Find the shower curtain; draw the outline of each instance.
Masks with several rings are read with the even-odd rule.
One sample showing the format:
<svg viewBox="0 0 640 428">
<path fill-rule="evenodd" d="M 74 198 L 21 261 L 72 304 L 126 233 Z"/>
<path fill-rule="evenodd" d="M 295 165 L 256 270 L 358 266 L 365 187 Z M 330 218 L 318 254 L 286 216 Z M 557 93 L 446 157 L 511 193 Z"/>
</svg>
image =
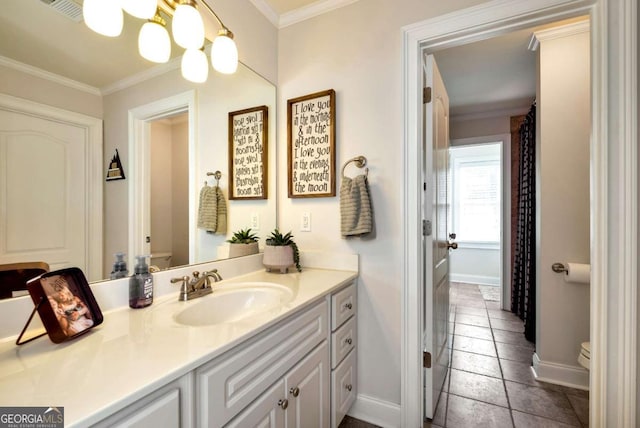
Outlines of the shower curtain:
<svg viewBox="0 0 640 428">
<path fill-rule="evenodd" d="M 536 181 L 535 155 L 536 137 L 535 133 L 536 123 L 536 106 L 534 102 L 520 128 L 520 165 L 518 177 L 518 183 L 519 191 L 517 228 L 514 263 L 511 287 L 511 311 L 517 315 L 524 321 L 525 331 L 525 339 L 535 343 L 535 316 L 536 306 L 535 267 L 536 248 L 535 237 L 536 207 L 535 203 Z"/>
</svg>

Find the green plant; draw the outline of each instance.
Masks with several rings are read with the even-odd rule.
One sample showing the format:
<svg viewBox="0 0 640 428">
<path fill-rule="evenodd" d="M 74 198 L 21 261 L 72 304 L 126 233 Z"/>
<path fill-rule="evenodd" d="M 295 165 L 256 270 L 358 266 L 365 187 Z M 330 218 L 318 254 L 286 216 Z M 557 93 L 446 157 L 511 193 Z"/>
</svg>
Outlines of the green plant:
<svg viewBox="0 0 640 428">
<path fill-rule="evenodd" d="M 298 272 L 301 272 L 300 259 L 299 251 L 297 245 L 293 239 L 293 234 L 292 236 L 291 231 L 284 235 L 276 228 L 266 240 L 266 245 L 273 246 L 290 246 L 292 247 L 294 263 Z"/>
<path fill-rule="evenodd" d="M 242 229 L 235 232 L 230 240 L 226 241 L 230 243 L 241 244 L 252 244 L 250 243 L 258 242 L 259 238 L 256 234 L 251 232 L 251 227 L 246 229 Z"/>
</svg>

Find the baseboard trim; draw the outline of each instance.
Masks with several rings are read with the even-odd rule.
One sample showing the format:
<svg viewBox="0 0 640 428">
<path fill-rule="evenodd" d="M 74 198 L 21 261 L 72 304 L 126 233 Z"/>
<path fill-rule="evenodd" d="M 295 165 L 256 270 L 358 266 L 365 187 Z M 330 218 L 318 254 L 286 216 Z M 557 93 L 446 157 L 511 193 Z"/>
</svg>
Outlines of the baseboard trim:
<svg viewBox="0 0 640 428">
<path fill-rule="evenodd" d="M 348 413 L 349 416 L 386 428 L 393 428 L 400 427 L 401 423 L 401 409 L 400 405 L 361 394 L 358 394 L 355 402 Z"/>
<path fill-rule="evenodd" d="M 478 275 L 460 274 L 450 273 L 449 277 L 450 281 L 455 282 L 469 283 L 474 284 L 500 286 L 500 278 L 498 277 L 482 276 Z"/>
<path fill-rule="evenodd" d="M 589 389 L 589 371 L 579 366 L 572 366 L 541 360 L 538 355 L 534 352 L 532 370 L 535 377 L 538 381 L 550 383 L 588 391 Z"/>
</svg>

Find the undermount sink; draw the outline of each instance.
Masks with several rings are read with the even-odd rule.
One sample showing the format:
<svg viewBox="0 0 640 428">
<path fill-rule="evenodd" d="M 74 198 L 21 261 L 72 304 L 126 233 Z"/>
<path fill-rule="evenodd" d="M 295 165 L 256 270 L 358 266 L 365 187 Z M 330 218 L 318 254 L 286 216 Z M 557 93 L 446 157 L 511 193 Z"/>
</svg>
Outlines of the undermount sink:
<svg viewBox="0 0 640 428">
<path fill-rule="evenodd" d="M 267 282 L 246 282 L 244 283 L 236 283 L 217 287 L 213 285 L 213 294 L 202 298 L 185 308 L 174 316 L 175 321 L 181 324 L 191 326 L 204 326 L 235 322 L 246 318 L 275 308 L 290 301 L 294 293 L 288 288 L 279 284 Z"/>
</svg>

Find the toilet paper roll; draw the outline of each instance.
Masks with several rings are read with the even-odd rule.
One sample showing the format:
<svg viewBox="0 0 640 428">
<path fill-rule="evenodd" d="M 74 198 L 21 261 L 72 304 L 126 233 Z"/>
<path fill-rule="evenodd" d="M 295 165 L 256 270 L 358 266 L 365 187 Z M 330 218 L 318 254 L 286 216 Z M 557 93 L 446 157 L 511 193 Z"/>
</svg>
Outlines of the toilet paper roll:
<svg viewBox="0 0 640 428">
<path fill-rule="evenodd" d="M 565 282 L 575 283 L 590 284 L 590 264 L 570 263 L 564 263 L 567 271 L 564 277 Z"/>
</svg>

